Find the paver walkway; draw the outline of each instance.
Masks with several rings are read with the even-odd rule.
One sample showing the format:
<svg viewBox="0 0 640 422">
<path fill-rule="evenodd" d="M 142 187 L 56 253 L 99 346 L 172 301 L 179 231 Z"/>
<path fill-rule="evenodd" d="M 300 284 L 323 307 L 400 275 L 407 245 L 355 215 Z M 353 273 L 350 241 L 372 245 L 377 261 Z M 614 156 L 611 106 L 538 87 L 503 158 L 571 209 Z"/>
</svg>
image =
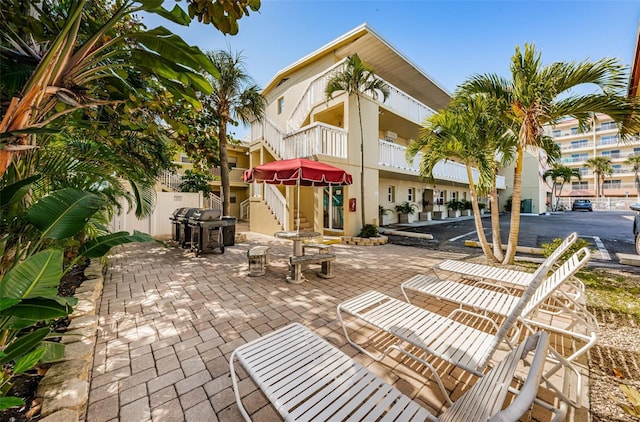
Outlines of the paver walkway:
<svg viewBox="0 0 640 422">
<path fill-rule="evenodd" d="M 328 280 L 317 277 L 312 270 L 304 271 L 308 280 L 299 286 L 286 283 L 287 265 L 292 246 L 291 242 L 249 232 L 247 242 L 228 247 L 224 254 L 206 254 L 196 258 L 192 253 L 173 247 L 166 248 L 158 244 L 134 244 L 115 249 L 110 259 L 99 311 L 100 320 L 86 421 L 238 421 L 242 419 L 236 406 L 229 375 L 228 358 L 234 348 L 295 320 L 315 331 L 408 395 L 415 398 L 436 414 L 444 403 L 427 373 L 423 375 L 415 365 L 387 358 L 381 363 L 373 362 L 347 344 L 337 321 L 335 310 L 338 303 L 370 289 L 378 290 L 401 298 L 400 283 L 443 259 L 461 257 L 457 254 L 393 245 L 370 247 L 334 245 L 333 250 L 337 258 L 335 269 L 336 277 Z M 270 421 L 279 419 L 255 385 L 246 377 L 240 384 L 245 406 L 256 421 Z M 246 251 L 254 245 L 271 245 L 271 265 L 263 277 L 248 277 Z"/>
</svg>

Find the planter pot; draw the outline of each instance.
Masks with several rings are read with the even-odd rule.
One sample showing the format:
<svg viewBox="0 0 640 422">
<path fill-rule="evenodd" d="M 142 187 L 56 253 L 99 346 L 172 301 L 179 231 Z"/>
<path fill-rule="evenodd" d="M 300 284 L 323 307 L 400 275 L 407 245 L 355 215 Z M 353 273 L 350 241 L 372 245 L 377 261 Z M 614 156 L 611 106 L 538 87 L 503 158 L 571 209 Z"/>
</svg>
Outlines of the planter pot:
<svg viewBox="0 0 640 422">
<path fill-rule="evenodd" d="M 403 213 L 398 213 L 399 224 L 400 223 L 411 223 L 414 221 L 414 217 L 413 214 Z"/>
<path fill-rule="evenodd" d="M 388 214 L 384 214 L 380 216 L 381 225 L 385 226 L 390 224 L 390 217 Z"/>
<path fill-rule="evenodd" d="M 419 212 L 419 221 L 431 221 L 432 219 L 432 212 L 428 211 L 430 212 Z"/>
<path fill-rule="evenodd" d="M 472 214 L 472 210 L 468 209 L 462 211 L 463 213 L 463 215 L 467 216 L 471 216 Z"/>
<path fill-rule="evenodd" d="M 481 215 L 485 214 L 485 209 L 483 208 L 484 209 L 480 209 L 480 213 Z"/>
<path fill-rule="evenodd" d="M 433 214 L 433 219 L 436 220 L 441 220 L 445 219 L 447 214 L 445 212 L 441 211 L 434 211 Z"/>
<path fill-rule="evenodd" d="M 459 210 L 449 210 L 448 212 L 448 216 L 451 218 L 460 217 L 461 215 L 461 211 Z"/>
</svg>

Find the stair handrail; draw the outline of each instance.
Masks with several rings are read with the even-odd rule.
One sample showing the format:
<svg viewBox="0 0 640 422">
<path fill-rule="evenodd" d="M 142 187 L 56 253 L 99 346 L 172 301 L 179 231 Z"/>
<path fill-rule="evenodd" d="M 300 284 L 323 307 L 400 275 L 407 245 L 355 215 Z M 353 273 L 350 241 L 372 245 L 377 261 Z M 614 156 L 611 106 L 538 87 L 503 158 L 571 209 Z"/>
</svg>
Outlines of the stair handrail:
<svg viewBox="0 0 640 422">
<path fill-rule="evenodd" d="M 241 220 L 247 220 L 249 219 L 250 205 L 250 199 L 246 199 L 240 203 L 240 214 L 239 216 Z"/>
<path fill-rule="evenodd" d="M 180 191 L 180 184 L 181 186 L 183 175 L 173 170 L 164 169 L 157 179 L 162 184 L 176 191 Z"/>
<path fill-rule="evenodd" d="M 283 227 L 284 231 L 289 230 L 289 213 L 286 198 L 281 193 L 277 187 L 273 185 L 264 183 L 264 196 L 263 198 L 274 214 L 278 222 Z"/>
<path fill-rule="evenodd" d="M 208 208 L 213 209 L 217 209 L 221 210 L 223 209 L 222 204 L 222 198 L 217 195 L 213 193 L 209 193 L 208 198 L 209 205 Z"/>
<path fill-rule="evenodd" d="M 346 58 L 345 58 L 335 64 L 310 82 L 309 83 L 287 122 L 288 131 L 293 131 L 299 129 L 301 125 L 313 106 L 325 98 L 325 88 L 329 79 L 337 72 L 341 71 L 344 67 L 344 63 L 346 62 Z"/>
</svg>

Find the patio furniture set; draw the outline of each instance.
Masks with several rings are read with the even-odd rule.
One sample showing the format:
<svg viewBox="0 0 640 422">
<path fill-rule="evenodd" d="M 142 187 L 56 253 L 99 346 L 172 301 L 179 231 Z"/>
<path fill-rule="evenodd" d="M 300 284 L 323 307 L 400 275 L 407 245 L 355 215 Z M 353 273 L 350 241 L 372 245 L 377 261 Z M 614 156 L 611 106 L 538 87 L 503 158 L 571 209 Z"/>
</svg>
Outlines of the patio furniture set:
<svg viewBox="0 0 640 422">
<path fill-rule="evenodd" d="M 250 420 L 239 395 L 234 363 L 236 359 L 286 420 L 410 420 L 455 421 L 517 421 L 534 403 L 550 412 L 553 421 L 564 420 L 570 407 L 582 407 L 581 375 L 575 363 L 596 341 L 597 324 L 580 299 L 584 297 L 583 286 L 574 276 L 588 261 L 591 253 L 584 247 L 561 264 L 556 264 L 578 238 L 574 232 L 532 273 L 509 273 L 509 278 L 501 268 L 475 264 L 466 265 L 460 281 L 441 280 L 437 277 L 418 275 L 401 284 L 404 301 L 376 291 L 365 292 L 338 305 L 337 316 L 347 341 L 358 350 L 379 362 L 392 351 L 397 351 L 429 369 L 450 407 L 436 417 L 322 339 L 299 324 L 293 324 L 237 348 L 230 357 L 230 367 L 237 404 L 245 420 Z M 452 402 L 433 361 L 434 357 L 478 377 L 478 381 L 456 401 Z M 366 325 L 396 339 L 391 344 L 385 343 L 382 350 L 370 351 L 374 344 L 361 345 L 350 337 Z M 447 315 L 430 311 L 411 302 L 425 298 L 445 301 L 458 307 Z M 542 400 L 536 396 L 540 384 L 554 393 L 556 400 Z M 558 343 L 557 336 L 568 338 L 576 350 L 568 354 Z M 452 272 L 455 262 L 451 261 L 435 270 Z M 501 361 L 495 362 L 498 349 L 511 351 Z M 526 362 L 526 375 L 516 371 L 520 361 Z"/>
</svg>

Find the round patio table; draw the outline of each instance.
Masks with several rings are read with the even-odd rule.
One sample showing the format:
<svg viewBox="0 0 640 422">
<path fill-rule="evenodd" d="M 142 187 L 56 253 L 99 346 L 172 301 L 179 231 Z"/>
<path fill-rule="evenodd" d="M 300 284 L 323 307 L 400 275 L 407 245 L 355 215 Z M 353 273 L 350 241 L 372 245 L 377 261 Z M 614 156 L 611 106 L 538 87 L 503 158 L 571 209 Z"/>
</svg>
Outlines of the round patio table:
<svg viewBox="0 0 640 422">
<path fill-rule="evenodd" d="M 321 234 L 317 232 L 303 231 L 297 231 L 287 231 L 277 232 L 273 235 L 278 238 L 287 239 L 293 241 L 293 256 L 298 257 L 303 255 L 303 240 L 311 239 L 320 236 Z M 290 265 L 290 274 L 287 278 L 287 281 L 291 283 L 298 284 L 305 280 L 301 274 L 299 279 L 295 278 L 295 273 L 293 265 Z"/>
</svg>

